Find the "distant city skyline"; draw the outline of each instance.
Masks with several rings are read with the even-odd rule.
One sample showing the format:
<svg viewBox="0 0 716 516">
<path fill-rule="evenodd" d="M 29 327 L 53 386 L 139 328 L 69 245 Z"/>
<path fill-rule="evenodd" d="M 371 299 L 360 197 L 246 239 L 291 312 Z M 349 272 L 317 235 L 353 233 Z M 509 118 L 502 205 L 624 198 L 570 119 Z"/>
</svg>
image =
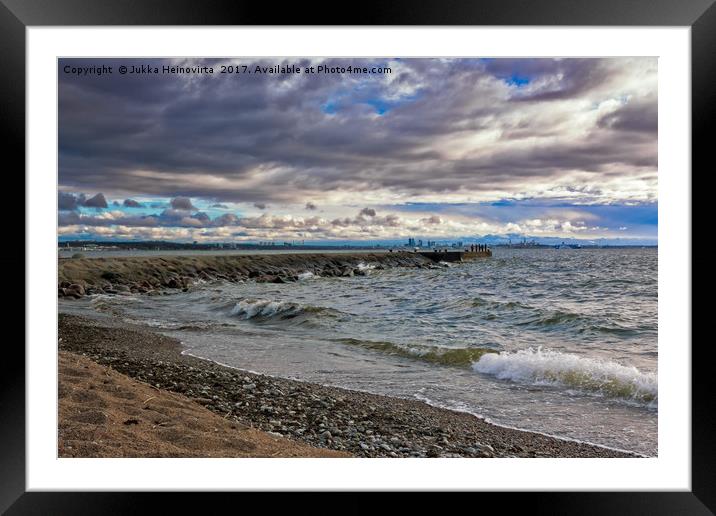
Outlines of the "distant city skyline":
<svg viewBox="0 0 716 516">
<path fill-rule="evenodd" d="M 657 58 L 550 59 L 288 59 L 229 59 L 152 60 L 142 59 L 60 59 L 59 64 L 59 152 L 58 239 L 155 240 L 213 242 L 304 241 L 309 242 L 399 242 L 412 237 L 425 240 L 496 239 L 576 240 L 644 244 L 656 243 L 658 230 Z M 228 76 L 219 74 L 83 75 L 61 73 L 64 67 L 118 65 L 170 65 L 220 68 L 221 64 L 385 67 L 391 73 L 346 75 L 274 74 Z"/>
</svg>

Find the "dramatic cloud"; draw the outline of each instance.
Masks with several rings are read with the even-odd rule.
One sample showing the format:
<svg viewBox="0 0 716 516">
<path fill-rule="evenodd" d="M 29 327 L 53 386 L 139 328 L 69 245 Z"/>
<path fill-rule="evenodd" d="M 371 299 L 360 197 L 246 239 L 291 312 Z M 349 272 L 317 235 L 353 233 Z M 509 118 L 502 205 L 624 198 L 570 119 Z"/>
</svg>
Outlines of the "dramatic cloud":
<svg viewBox="0 0 716 516">
<path fill-rule="evenodd" d="M 107 208 L 108 206 L 106 199 L 102 193 L 99 193 L 83 202 L 83 206 L 93 208 Z"/>
<path fill-rule="evenodd" d="M 185 197 L 178 197 L 172 199 L 170 203 L 172 208 L 176 210 L 185 210 L 187 211 L 197 209 L 193 205 L 190 199 Z"/>
<path fill-rule="evenodd" d="M 61 59 L 59 65 L 149 65 L 212 66 L 215 74 L 85 75 L 59 74 L 59 209 L 85 220 L 73 226 L 117 228 L 146 235 L 174 227 L 181 238 L 221 238 L 220 228 L 236 227 L 225 238 L 299 237 L 299 233 L 329 238 L 371 238 L 397 231 L 465 235 L 518 228 L 522 231 L 643 234 L 647 225 L 551 216 L 557 207 L 622 206 L 655 206 L 657 201 L 657 58 L 552 59 L 285 59 L 245 60 L 200 59 L 174 60 Z M 256 74 L 235 76 L 218 73 L 221 65 L 378 66 L 391 68 L 388 74 Z M 523 218 L 514 208 L 510 220 L 489 219 L 492 213 L 470 214 L 442 209 L 451 206 L 485 206 L 506 201 L 531 206 Z M 104 196 L 132 210 L 108 222 L 98 210 L 108 207 Z M 427 212 L 404 215 L 409 204 L 433 205 Z M 306 210 L 324 216 L 310 225 Z M 90 199 L 77 192 L 101 192 Z M 269 225 L 250 227 L 254 218 Z"/>
<path fill-rule="evenodd" d="M 58 194 L 58 210 L 75 210 L 81 206 L 84 203 L 85 199 L 84 195 L 79 195 L 77 196 L 73 194 L 60 191 Z"/>
<path fill-rule="evenodd" d="M 585 212 L 556 212 L 545 218 L 521 218 L 514 222 L 491 221 L 477 217 L 453 216 L 449 218 L 433 215 L 426 216 L 423 212 L 399 214 L 394 213 L 365 217 L 361 210 L 354 216 L 329 220 L 321 216 L 299 217 L 288 215 L 263 215 L 241 217 L 228 213 L 212 218 L 202 211 L 187 216 L 185 211 L 169 209 L 159 213 L 139 216 L 127 214 L 119 210 L 82 214 L 75 211 L 62 211 L 59 218 L 60 235 L 92 235 L 107 238 L 157 238 L 211 241 L 248 241 L 260 239 L 287 239 L 298 238 L 312 240 L 403 240 L 405 234 L 440 239 L 450 239 L 456 236 L 497 235 L 513 236 L 524 234 L 540 237 L 590 237 L 595 232 L 607 229 L 594 224 L 595 216 Z M 623 232 L 625 227 L 621 226 L 613 232 Z"/>
</svg>

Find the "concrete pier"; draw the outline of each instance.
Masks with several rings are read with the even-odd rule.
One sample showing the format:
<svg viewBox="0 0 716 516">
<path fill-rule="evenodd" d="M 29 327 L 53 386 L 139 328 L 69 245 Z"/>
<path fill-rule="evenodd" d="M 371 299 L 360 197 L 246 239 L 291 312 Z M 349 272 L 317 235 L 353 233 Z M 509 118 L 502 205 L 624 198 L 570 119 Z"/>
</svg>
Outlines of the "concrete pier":
<svg viewBox="0 0 716 516">
<path fill-rule="evenodd" d="M 490 249 L 483 251 L 473 252 L 461 250 L 454 250 L 442 251 L 438 250 L 430 251 L 418 251 L 417 253 L 436 262 L 442 261 L 447 262 L 459 262 L 471 260 L 477 258 L 491 257 L 492 253 Z"/>
</svg>

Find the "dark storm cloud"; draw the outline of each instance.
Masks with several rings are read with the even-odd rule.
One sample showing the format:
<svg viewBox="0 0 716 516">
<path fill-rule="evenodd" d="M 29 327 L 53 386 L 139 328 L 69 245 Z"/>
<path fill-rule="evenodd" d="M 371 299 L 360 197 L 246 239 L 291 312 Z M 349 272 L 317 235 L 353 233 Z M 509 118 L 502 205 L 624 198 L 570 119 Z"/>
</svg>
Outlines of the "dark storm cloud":
<svg viewBox="0 0 716 516">
<path fill-rule="evenodd" d="M 60 184 L 66 188 L 171 197 L 173 209 L 194 210 L 189 197 L 228 202 L 250 202 L 260 209 L 268 202 L 300 204 L 302 199 L 333 191 L 361 192 L 386 191 L 408 195 L 500 190 L 521 191 L 534 181 L 549 178 L 556 181 L 576 170 L 594 174 L 595 181 L 614 173 L 630 175 L 656 165 L 656 91 L 630 100 L 625 106 L 596 119 L 590 127 L 572 128 L 584 104 L 599 103 L 624 94 L 620 88 L 635 68 L 655 60 L 593 59 L 520 59 L 456 60 L 412 59 L 391 63 L 395 71 L 390 76 L 254 75 L 238 79 L 221 76 L 119 75 L 76 77 L 60 73 L 59 100 Z M 306 66 L 307 60 L 262 60 L 261 65 L 297 63 Z M 61 65 L 91 65 L 94 60 L 61 60 Z M 218 69 L 218 60 L 194 60 L 192 64 L 210 64 Z M 485 134 L 497 134 L 484 146 L 479 137 Z M 576 105 L 556 109 L 556 104 L 573 100 Z M 344 60 L 329 60 L 329 64 L 350 64 Z M 376 64 L 374 60 L 359 60 L 359 64 Z M 101 61 L 118 66 L 119 60 Z M 149 61 L 161 67 L 166 61 Z"/>
<path fill-rule="evenodd" d="M 77 195 L 60 191 L 58 194 L 58 210 L 75 210 L 83 204 L 85 200 L 84 194 Z"/>
<path fill-rule="evenodd" d="M 179 197 L 171 199 L 170 203 L 172 208 L 176 210 L 190 210 L 197 209 L 193 205 L 190 198 L 185 197 Z"/>
<path fill-rule="evenodd" d="M 106 199 L 102 193 L 99 193 L 94 196 L 86 200 L 83 204 L 83 206 L 93 208 L 107 208 L 108 206 Z"/>
<path fill-rule="evenodd" d="M 654 102 L 630 102 L 619 109 L 601 118 L 598 123 L 600 127 L 626 131 L 633 131 L 651 133 L 655 135 L 658 129 L 658 115 L 657 104 Z"/>
</svg>

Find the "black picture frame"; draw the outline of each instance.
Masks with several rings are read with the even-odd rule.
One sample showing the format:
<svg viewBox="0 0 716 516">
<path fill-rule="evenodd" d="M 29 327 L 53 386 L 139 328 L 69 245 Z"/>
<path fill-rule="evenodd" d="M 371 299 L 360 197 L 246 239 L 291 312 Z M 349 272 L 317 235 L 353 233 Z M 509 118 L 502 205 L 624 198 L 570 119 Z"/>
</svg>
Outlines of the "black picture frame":
<svg viewBox="0 0 716 516">
<path fill-rule="evenodd" d="M 1 98 L 0 120 L 5 159 L 13 157 L 18 170 L 25 167 L 25 31 L 30 26 L 95 25 L 404 25 L 615 26 L 691 26 L 692 92 L 692 170 L 706 169 L 712 143 L 708 139 L 707 124 L 716 118 L 716 7 L 713 0 L 485 0 L 364 1 L 340 18 L 330 6 L 283 3 L 280 7 L 268 3 L 222 0 L 200 2 L 188 0 L 104 0 L 0 0 Z M 692 490 L 688 492 L 480 493 L 481 504 L 502 497 L 529 504 L 531 514 L 715 514 L 716 506 L 716 418 L 713 411 L 714 376 L 707 356 L 709 341 L 692 344 Z M 88 493 L 49 493 L 25 492 L 25 354 L 17 340 L 6 339 L 0 367 L 0 509 L 10 514 L 122 513 L 135 512 L 146 504 L 147 498 L 160 497 L 164 513 L 187 503 L 184 494 Z M 2 259 L 7 270 L 26 270 L 25 250 Z M 352 511 L 360 510 L 362 502 L 350 504 Z M 15 289 L 21 291 L 17 275 Z"/>
</svg>

